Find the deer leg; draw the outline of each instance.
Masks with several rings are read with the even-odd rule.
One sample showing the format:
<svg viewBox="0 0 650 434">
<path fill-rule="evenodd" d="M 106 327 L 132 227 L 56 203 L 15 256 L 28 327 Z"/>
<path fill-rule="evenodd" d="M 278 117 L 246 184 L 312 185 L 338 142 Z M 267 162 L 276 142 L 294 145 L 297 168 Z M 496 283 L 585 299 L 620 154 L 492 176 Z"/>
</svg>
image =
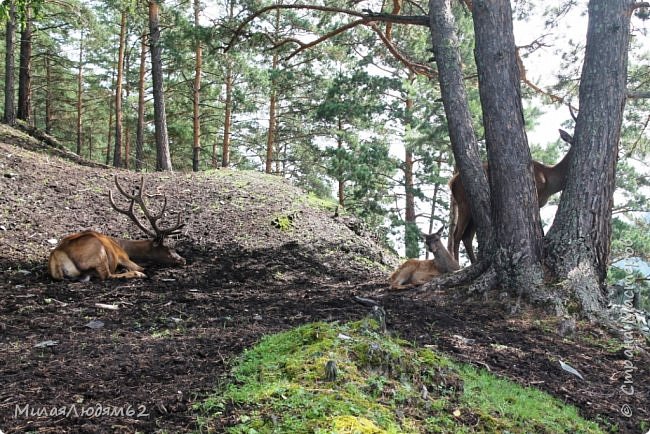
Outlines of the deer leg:
<svg viewBox="0 0 650 434">
<path fill-rule="evenodd" d="M 108 260 L 102 261 L 95 267 L 95 270 L 101 280 L 109 279 L 132 278 L 146 278 L 145 274 L 141 272 L 144 269 L 131 261 L 127 259 L 123 259 L 118 263 L 127 269 L 129 271 L 122 273 L 115 273 L 111 270 L 109 265 Z"/>
<path fill-rule="evenodd" d="M 127 272 L 116 274 L 109 276 L 112 278 L 146 278 L 147 276 L 143 273 L 144 269 L 140 266 L 127 258 L 122 258 L 119 263 L 120 265 L 128 270 Z"/>
<path fill-rule="evenodd" d="M 461 240 L 464 243 L 467 251 L 467 244 L 465 240 L 469 227 L 472 226 L 471 212 L 468 206 L 459 206 L 457 208 L 456 224 L 454 229 L 453 238 L 453 251 L 451 252 L 455 260 L 459 261 L 459 251 Z"/>
<path fill-rule="evenodd" d="M 118 263 L 125 268 L 130 271 L 136 271 L 140 272 L 144 271 L 144 268 L 133 262 L 129 259 L 123 259 Z"/>
<path fill-rule="evenodd" d="M 476 230 L 476 229 L 472 221 L 466 228 L 462 238 L 463 243 L 465 247 L 466 252 L 469 258 L 471 263 L 476 263 L 476 257 L 474 253 L 473 246 L 473 240 Z"/>
<path fill-rule="evenodd" d="M 126 278 L 124 279 L 137 278 L 146 278 L 147 276 L 143 273 L 139 271 L 127 271 L 127 272 L 115 274 L 110 274 L 109 278 L 113 279 Z"/>
</svg>

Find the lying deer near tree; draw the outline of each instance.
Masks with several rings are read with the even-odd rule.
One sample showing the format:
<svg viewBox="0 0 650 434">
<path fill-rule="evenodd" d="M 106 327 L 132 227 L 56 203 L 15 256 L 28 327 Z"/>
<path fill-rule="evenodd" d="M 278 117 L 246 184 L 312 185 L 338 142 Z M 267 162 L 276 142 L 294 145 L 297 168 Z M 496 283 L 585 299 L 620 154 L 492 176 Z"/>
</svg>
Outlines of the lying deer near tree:
<svg viewBox="0 0 650 434">
<path fill-rule="evenodd" d="M 443 227 L 437 233 L 426 235 L 422 234 L 428 249 L 433 253 L 434 259 L 430 260 L 409 259 L 402 264 L 390 277 L 390 288 L 395 290 L 400 289 L 406 289 L 421 285 L 431 280 L 433 277 L 458 270 L 460 267 L 458 263 L 444 246 L 441 240 L 441 235 Z"/>
<path fill-rule="evenodd" d="M 131 260 L 145 261 L 163 265 L 185 265 L 185 260 L 174 250 L 163 243 L 167 236 L 179 233 L 184 224 L 179 213 L 176 224 L 168 228 L 159 228 L 158 221 L 163 217 L 167 202 L 166 196 L 160 213 L 152 215 L 147 208 L 143 198 L 144 184 L 143 176 L 137 194 L 129 195 L 120 185 L 116 175 L 115 182 L 121 194 L 131 201 L 129 207 L 122 209 L 115 204 L 111 191 L 109 189 L 109 200 L 112 207 L 117 211 L 128 216 L 139 228 L 152 238 L 147 240 L 129 240 L 107 236 L 91 230 L 73 234 L 65 237 L 51 253 L 48 262 L 49 273 L 54 280 L 86 278 L 95 273 L 101 280 L 109 278 L 145 278 L 144 269 Z M 137 203 L 153 230 L 148 229 L 135 214 L 133 206 Z M 119 265 L 129 271 L 119 273 L 115 273 Z"/>
<path fill-rule="evenodd" d="M 449 185 L 456 214 L 454 231 L 450 236 L 448 246 L 454 258 L 458 261 L 460 244 L 462 240 L 468 256 L 472 263 L 476 262 L 476 257 L 474 253 L 472 243 L 476 230 L 471 213 L 467 196 L 458 173 L 452 176 Z M 539 207 L 543 207 L 552 195 L 563 190 L 566 184 L 567 173 L 571 158 L 573 148 L 570 148 L 562 160 L 552 167 L 536 161 L 532 161 Z M 562 139 L 572 146 L 573 140 L 571 135 L 563 130 L 559 130 Z M 488 175 L 488 163 L 483 163 L 483 169 Z"/>
</svg>

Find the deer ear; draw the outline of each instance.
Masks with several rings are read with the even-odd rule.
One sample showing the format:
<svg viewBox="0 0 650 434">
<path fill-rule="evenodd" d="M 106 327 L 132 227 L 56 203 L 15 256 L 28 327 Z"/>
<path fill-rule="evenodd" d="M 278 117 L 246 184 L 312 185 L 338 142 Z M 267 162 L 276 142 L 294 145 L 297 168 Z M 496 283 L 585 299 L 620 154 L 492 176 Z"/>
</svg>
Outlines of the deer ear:
<svg viewBox="0 0 650 434">
<path fill-rule="evenodd" d="M 567 132 L 565 130 L 559 129 L 559 132 L 562 140 L 571 145 L 573 145 L 573 137 Z"/>
<path fill-rule="evenodd" d="M 442 233 L 444 228 L 444 226 L 440 228 L 436 233 L 436 235 L 440 235 L 438 236 L 442 235 Z"/>
<path fill-rule="evenodd" d="M 418 234 L 420 239 L 422 240 L 426 240 L 427 234 L 426 234 L 420 230 L 418 230 Z"/>
</svg>

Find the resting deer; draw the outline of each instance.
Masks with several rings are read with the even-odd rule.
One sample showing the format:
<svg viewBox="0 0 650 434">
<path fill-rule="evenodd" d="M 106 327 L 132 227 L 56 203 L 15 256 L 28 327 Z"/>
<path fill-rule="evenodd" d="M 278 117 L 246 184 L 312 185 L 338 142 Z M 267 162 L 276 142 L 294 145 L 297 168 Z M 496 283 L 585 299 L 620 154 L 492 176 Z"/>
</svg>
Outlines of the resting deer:
<svg viewBox="0 0 650 434">
<path fill-rule="evenodd" d="M 462 240 L 468 256 L 472 263 L 477 262 L 473 249 L 472 243 L 476 230 L 471 213 L 467 196 L 458 172 L 451 177 L 449 185 L 456 212 L 455 228 L 449 239 L 449 249 L 456 260 L 458 260 L 460 243 Z M 534 177 L 538 198 L 538 203 L 540 208 L 544 206 L 552 195 L 561 191 L 565 187 L 568 168 L 571 158 L 573 148 L 570 148 L 562 160 L 552 167 L 533 160 Z M 572 136 L 563 130 L 559 130 L 561 138 L 571 145 L 573 141 Z M 487 176 L 488 166 L 485 162 L 483 168 Z"/>
<path fill-rule="evenodd" d="M 430 260 L 409 259 L 402 264 L 390 277 L 390 289 L 406 289 L 421 285 L 429 281 L 435 276 L 455 271 L 461 268 L 458 263 L 444 246 L 441 240 L 441 235 L 443 227 L 437 233 L 426 235 L 422 234 L 424 238 L 426 247 L 433 253 L 434 259 Z"/>
<path fill-rule="evenodd" d="M 167 201 L 165 196 L 162 210 L 153 216 L 147 208 L 142 196 L 144 189 L 144 176 L 141 180 L 138 193 L 131 196 L 121 187 L 116 176 L 115 183 L 121 194 L 131 201 L 129 207 L 122 209 L 115 204 L 111 191 L 109 189 L 109 200 L 112 207 L 117 211 L 128 216 L 139 228 L 152 238 L 147 240 L 130 240 L 112 237 L 90 230 L 70 235 L 64 238 L 56 248 L 51 252 L 48 263 L 49 273 L 53 279 L 60 280 L 67 278 L 77 279 L 95 274 L 102 280 L 109 278 L 145 278 L 144 269 L 131 260 L 145 261 L 165 265 L 185 265 L 185 260 L 174 250 L 163 243 L 167 236 L 179 233 L 184 224 L 179 213 L 176 224 L 168 228 L 159 228 L 158 222 L 164 213 Z M 137 203 L 153 230 L 147 229 L 134 212 L 134 206 Z M 119 273 L 115 273 L 119 265 L 129 271 Z"/>
</svg>

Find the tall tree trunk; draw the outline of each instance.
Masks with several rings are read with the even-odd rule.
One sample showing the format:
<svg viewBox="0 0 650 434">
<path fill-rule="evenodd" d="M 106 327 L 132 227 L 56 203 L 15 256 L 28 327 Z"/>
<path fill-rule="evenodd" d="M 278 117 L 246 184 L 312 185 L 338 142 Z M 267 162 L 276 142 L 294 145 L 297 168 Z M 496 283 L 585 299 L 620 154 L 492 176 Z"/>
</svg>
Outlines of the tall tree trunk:
<svg viewBox="0 0 650 434">
<path fill-rule="evenodd" d="M 152 71 L 155 134 L 157 154 L 156 170 L 161 171 L 172 170 L 172 166 L 168 138 L 164 94 L 164 85 L 162 67 L 162 51 L 160 43 L 159 6 L 156 0 L 149 0 L 149 12 L 150 44 Z"/>
<path fill-rule="evenodd" d="M 202 58 L 202 46 L 200 38 L 197 33 L 195 41 L 195 73 L 193 91 L 193 171 L 197 172 L 200 168 L 200 153 L 201 149 L 200 138 L 200 100 L 201 80 Z M 194 0 L 194 21 L 195 31 L 198 32 L 199 26 L 200 0 Z"/>
<path fill-rule="evenodd" d="M 51 52 L 46 52 L 44 61 L 45 63 L 45 72 L 46 76 L 45 91 L 45 132 L 50 135 L 52 131 L 52 120 L 53 116 L 52 111 L 52 102 L 53 98 L 52 93 L 52 82 L 51 59 Z"/>
<path fill-rule="evenodd" d="M 82 123 L 83 101 L 83 65 L 84 43 L 84 31 L 82 30 L 80 35 L 79 48 L 79 56 L 77 76 L 77 96 L 76 107 L 77 111 L 76 128 L 76 135 L 77 155 L 81 156 L 82 148 Z"/>
<path fill-rule="evenodd" d="M 92 161 L 93 151 L 93 139 L 92 128 L 88 126 L 86 134 L 86 137 L 88 137 L 88 160 Z"/>
<path fill-rule="evenodd" d="M 606 277 L 610 253 L 612 208 L 615 185 L 615 172 L 626 91 L 628 48 L 630 36 L 630 18 L 635 3 L 630 0 L 615 1 L 591 0 L 588 7 L 589 19 L 585 55 L 579 90 L 580 109 L 575 128 L 572 160 L 569 167 L 568 178 L 554 222 L 546 238 L 547 262 L 558 279 L 566 280 L 573 300 L 580 302 L 583 312 L 589 314 L 599 312 L 604 306 L 605 300 L 603 284 Z"/>
<path fill-rule="evenodd" d="M 114 167 L 123 167 L 122 159 L 123 123 L 122 101 L 123 97 L 122 93 L 123 89 L 124 62 L 126 39 L 127 12 L 125 8 L 121 13 L 119 45 L 117 64 L 117 76 L 115 89 L 115 142 L 113 158 L 113 163 Z"/>
<path fill-rule="evenodd" d="M 231 128 L 232 123 L 233 87 L 234 86 L 233 77 L 232 62 L 227 53 L 226 64 L 225 88 L 226 96 L 225 103 L 224 126 L 222 148 L 222 157 L 221 161 L 224 168 L 229 166 L 230 154 Z M 217 167 L 217 157 L 216 152 L 213 152 L 213 167 Z"/>
<path fill-rule="evenodd" d="M 5 75 L 5 104 L 3 121 L 10 125 L 14 125 L 16 118 L 14 99 L 15 88 L 14 79 L 15 68 L 14 61 L 14 49 L 16 25 L 16 8 L 15 1 L 9 0 L 9 15 L 6 24 L 6 35 Z"/>
<path fill-rule="evenodd" d="M 419 243 L 420 237 L 420 232 L 417 226 L 415 208 L 414 181 L 414 163 L 413 154 L 408 142 L 405 147 L 404 173 L 405 189 L 405 253 L 407 258 L 418 258 L 420 253 Z M 406 129 L 408 131 L 412 124 L 413 100 L 411 96 L 407 96 L 405 103 Z M 409 80 L 412 82 L 414 76 L 410 75 Z"/>
<path fill-rule="evenodd" d="M 129 119 L 127 116 L 127 120 L 124 126 L 123 141 L 124 143 L 123 166 L 125 169 L 129 169 L 129 162 L 131 154 L 131 148 L 130 125 Z M 128 101 L 130 94 L 130 88 L 128 79 L 127 79 L 124 86 L 124 92 L 125 100 Z M 125 71 L 129 71 L 131 66 L 130 65 L 130 57 L 128 54 L 125 58 Z"/>
<path fill-rule="evenodd" d="M 105 164 L 109 166 L 111 159 L 112 143 L 113 121 L 113 105 L 114 97 L 110 96 L 108 99 L 108 106 L 109 119 L 107 137 L 107 142 L 105 158 Z M 113 70 L 111 78 L 111 88 L 114 87 L 115 81 L 115 73 Z"/>
<path fill-rule="evenodd" d="M 438 76 L 444 108 L 449 128 L 449 134 L 455 161 L 459 168 L 461 180 L 470 200 L 470 209 L 477 226 L 477 236 L 479 244 L 479 259 L 489 258 L 494 250 L 494 240 L 490 207 L 490 196 L 487 178 L 482 166 L 477 142 L 471 118 L 461 65 L 461 60 L 458 48 L 460 44 L 456 32 L 456 25 L 451 6 L 450 0 L 430 0 L 429 6 L 430 14 L 430 28 L 438 72 Z"/>
<path fill-rule="evenodd" d="M 266 150 L 266 159 L 265 172 L 269 174 L 273 172 L 273 162 L 275 143 L 275 136 L 277 124 L 276 116 L 277 104 L 277 96 L 275 75 L 279 64 L 279 58 L 278 51 L 274 49 L 272 58 L 271 75 L 271 90 L 269 106 L 269 117 Z M 280 29 L 280 11 L 279 8 L 276 12 L 275 29 L 276 34 L 278 34 Z"/>
<path fill-rule="evenodd" d="M 266 149 L 266 159 L 265 172 L 269 174 L 273 173 L 273 166 L 274 154 L 275 140 L 276 118 L 276 105 L 277 107 L 276 92 L 274 88 L 271 91 L 269 106 L 269 116 Z M 273 86 L 273 79 L 272 82 L 272 87 Z"/>
<path fill-rule="evenodd" d="M 31 86 L 32 35 L 32 24 L 31 9 L 28 5 L 25 9 L 25 19 L 21 33 L 20 52 L 19 81 L 18 104 L 17 118 L 22 120 L 29 124 L 32 123 L 31 113 L 32 109 L 31 104 L 31 95 L 32 91 Z"/>
<path fill-rule="evenodd" d="M 338 202 L 341 207 L 345 207 L 345 180 L 341 162 L 339 160 L 337 180 L 338 184 Z M 343 123 L 341 118 L 339 115 L 338 119 L 337 150 L 337 158 L 341 159 L 341 153 L 343 149 Z"/>
<path fill-rule="evenodd" d="M 536 290 L 544 283 L 541 264 L 542 252 L 542 236 L 537 194 L 534 179 L 532 160 L 524 128 L 523 110 L 520 91 L 520 76 L 516 58 L 512 21 L 512 12 L 509 0 L 487 0 L 474 3 L 473 13 L 476 42 L 475 52 L 489 166 L 492 221 L 500 223 L 495 226 L 497 253 L 493 259 L 500 282 L 505 289 L 524 291 L 530 296 L 536 295 Z"/>
<path fill-rule="evenodd" d="M 142 170 L 144 161 L 144 136 L 145 114 L 145 84 L 146 62 L 146 35 L 142 34 L 141 39 L 140 64 L 139 69 L 138 92 L 138 114 L 136 130 L 136 146 L 135 169 L 138 173 Z"/>
</svg>

